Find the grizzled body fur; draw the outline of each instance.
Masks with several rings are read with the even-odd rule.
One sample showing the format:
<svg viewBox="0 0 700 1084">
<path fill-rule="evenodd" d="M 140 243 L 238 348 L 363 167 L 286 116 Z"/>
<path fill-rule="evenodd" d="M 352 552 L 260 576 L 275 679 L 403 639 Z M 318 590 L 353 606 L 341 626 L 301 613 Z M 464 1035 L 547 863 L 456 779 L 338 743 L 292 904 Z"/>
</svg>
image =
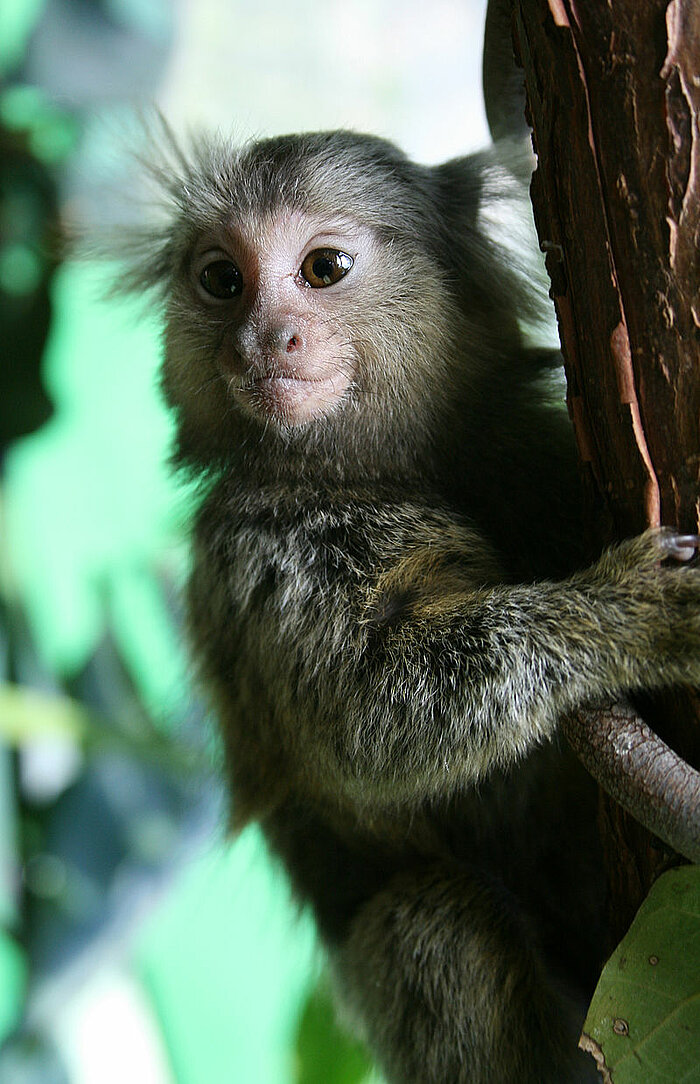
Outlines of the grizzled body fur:
<svg viewBox="0 0 700 1084">
<path fill-rule="evenodd" d="M 129 285 L 160 289 L 166 318 L 164 389 L 177 421 L 179 462 L 209 482 L 195 525 L 189 604 L 194 645 L 225 736 L 235 823 L 258 819 L 301 899 L 312 907 L 336 974 L 340 1002 L 393 1084 L 560 1084 L 597 1079 L 576 1044 L 586 998 L 595 982 L 603 911 L 590 782 L 555 738 L 561 712 L 588 699 L 700 678 L 699 572 L 658 566 L 675 537 L 660 532 L 626 543 L 587 568 L 580 546 L 579 493 L 567 419 L 542 392 L 549 359 L 524 348 L 516 319 L 525 300 L 514 276 L 480 229 L 479 208 L 501 175 L 495 158 L 484 155 L 425 169 L 379 139 L 340 132 L 268 140 L 235 151 L 222 143 L 200 143 L 189 157 L 152 169 L 171 199 L 167 223 L 142 238 Z M 281 271 L 267 295 L 266 260 L 278 231 L 323 218 L 348 235 L 356 264 L 340 285 L 294 294 Z M 285 348 L 316 373 L 325 355 L 307 363 L 298 343 L 324 343 L 343 374 L 342 391 L 300 422 L 288 415 L 282 390 L 271 408 L 264 389 L 289 375 L 266 338 L 279 290 Z M 196 290 L 201 239 L 243 266 L 251 249 L 261 252 L 239 301 L 215 304 Z M 228 349 L 236 355 L 225 378 L 220 367 Z"/>
</svg>

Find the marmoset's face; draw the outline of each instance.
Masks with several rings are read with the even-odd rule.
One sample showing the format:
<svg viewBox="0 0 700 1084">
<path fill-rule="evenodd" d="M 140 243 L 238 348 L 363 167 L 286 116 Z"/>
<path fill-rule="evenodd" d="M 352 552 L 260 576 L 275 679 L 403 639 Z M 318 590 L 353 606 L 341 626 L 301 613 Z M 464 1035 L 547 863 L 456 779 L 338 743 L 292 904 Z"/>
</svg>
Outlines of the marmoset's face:
<svg viewBox="0 0 700 1084">
<path fill-rule="evenodd" d="M 336 410 L 362 376 L 361 348 L 348 329 L 360 316 L 363 295 L 373 292 L 374 267 L 379 247 L 369 230 L 343 218 L 325 223 L 303 213 L 279 211 L 253 223 L 226 225 L 197 239 L 187 261 L 184 286 L 189 291 L 193 320 L 210 341 L 207 363 L 220 379 L 219 393 L 245 412 L 265 422 L 294 427 Z"/>
</svg>

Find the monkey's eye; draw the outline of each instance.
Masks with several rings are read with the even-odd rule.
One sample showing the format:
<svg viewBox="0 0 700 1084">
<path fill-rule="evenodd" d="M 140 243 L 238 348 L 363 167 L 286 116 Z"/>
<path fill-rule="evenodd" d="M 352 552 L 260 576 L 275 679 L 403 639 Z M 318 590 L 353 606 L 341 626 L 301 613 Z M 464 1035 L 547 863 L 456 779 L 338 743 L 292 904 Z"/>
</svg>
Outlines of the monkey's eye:
<svg viewBox="0 0 700 1084">
<path fill-rule="evenodd" d="M 322 248 L 310 252 L 305 258 L 301 266 L 301 274 L 306 284 L 313 288 L 320 288 L 332 285 L 340 280 L 352 268 L 354 261 L 352 257 L 345 253 L 331 248 Z"/>
<path fill-rule="evenodd" d="M 243 280 L 241 273 L 233 262 L 225 259 L 218 259 L 207 265 L 202 271 L 199 278 L 200 283 L 207 293 L 220 300 L 229 300 L 238 296 L 242 292 Z"/>
</svg>

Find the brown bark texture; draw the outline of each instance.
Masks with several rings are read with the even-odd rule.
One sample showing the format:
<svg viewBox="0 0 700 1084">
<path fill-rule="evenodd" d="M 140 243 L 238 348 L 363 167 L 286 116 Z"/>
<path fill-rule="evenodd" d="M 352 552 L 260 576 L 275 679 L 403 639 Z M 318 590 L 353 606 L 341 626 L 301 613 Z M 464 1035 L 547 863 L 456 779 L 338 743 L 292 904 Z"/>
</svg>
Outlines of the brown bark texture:
<svg viewBox="0 0 700 1084">
<path fill-rule="evenodd" d="M 538 162 L 531 189 L 536 223 L 551 279 L 567 373 L 569 406 L 585 476 L 593 541 L 600 545 L 662 523 L 696 534 L 700 525 L 700 0 L 513 0 L 513 37 L 524 71 L 529 115 Z M 667 850 L 610 799 L 603 797 L 601 810 L 612 893 L 613 914 L 622 932 L 657 873 L 670 861 Z M 674 689 L 674 694 L 639 704 L 646 720 L 686 759 L 700 767 L 700 702 L 694 693 Z M 651 731 L 635 745 L 637 760 L 653 774 L 661 759 Z M 590 717 L 590 728 L 607 731 L 616 718 Z M 685 788 L 682 762 L 672 787 Z M 580 740 L 582 720 L 570 725 Z"/>
</svg>

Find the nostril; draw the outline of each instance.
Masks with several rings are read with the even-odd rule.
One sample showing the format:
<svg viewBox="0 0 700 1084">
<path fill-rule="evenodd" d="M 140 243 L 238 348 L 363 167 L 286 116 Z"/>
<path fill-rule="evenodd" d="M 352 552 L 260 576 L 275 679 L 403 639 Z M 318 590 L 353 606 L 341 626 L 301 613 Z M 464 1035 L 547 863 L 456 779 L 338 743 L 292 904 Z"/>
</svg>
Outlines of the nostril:
<svg viewBox="0 0 700 1084">
<path fill-rule="evenodd" d="M 266 340 L 267 347 L 278 354 L 291 354 L 304 350 L 305 342 L 297 320 L 288 320 L 270 328 Z"/>
</svg>

